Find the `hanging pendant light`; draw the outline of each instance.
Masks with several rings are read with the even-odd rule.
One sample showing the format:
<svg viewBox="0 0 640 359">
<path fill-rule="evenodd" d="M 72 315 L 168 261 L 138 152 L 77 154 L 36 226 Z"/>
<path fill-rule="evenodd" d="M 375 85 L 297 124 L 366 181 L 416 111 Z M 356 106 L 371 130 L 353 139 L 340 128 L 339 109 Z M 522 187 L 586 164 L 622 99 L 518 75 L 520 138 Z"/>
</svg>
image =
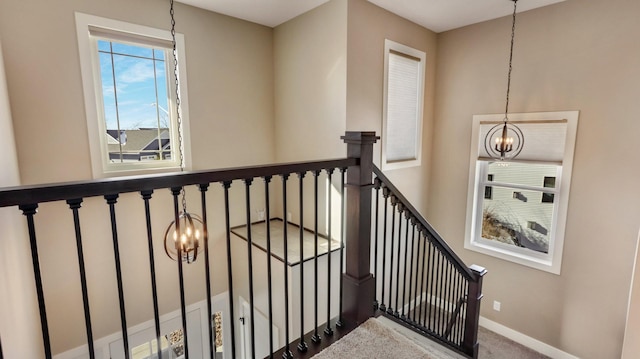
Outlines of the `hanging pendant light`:
<svg viewBox="0 0 640 359">
<path fill-rule="evenodd" d="M 513 53 L 515 33 L 517 0 L 510 0 L 514 2 L 510 51 L 505 111 L 503 122 L 492 127 L 488 132 L 485 138 L 484 145 L 487 153 L 492 159 L 503 161 L 513 159 L 522 151 L 524 144 L 524 136 L 519 127 L 514 124 L 509 122 L 508 118 L 509 106 L 509 99 L 511 79 Z"/>
<path fill-rule="evenodd" d="M 164 240 L 165 252 L 173 260 L 180 260 L 187 263 L 192 263 L 197 259 L 197 255 L 202 249 L 199 243 L 200 239 L 204 234 L 202 221 L 196 214 L 190 214 L 187 210 L 186 195 L 183 187 L 180 193 L 182 200 L 182 211 L 177 218 L 178 222 L 176 225 L 176 220 L 172 221 L 165 232 Z M 184 171 L 184 161 L 182 127 L 182 121 L 180 105 L 178 66 L 176 44 L 174 9 L 174 1 L 170 0 L 170 6 L 172 43 L 173 47 L 174 73 L 176 97 L 177 127 L 178 135 L 178 148 L 180 163 L 180 172 Z"/>
</svg>

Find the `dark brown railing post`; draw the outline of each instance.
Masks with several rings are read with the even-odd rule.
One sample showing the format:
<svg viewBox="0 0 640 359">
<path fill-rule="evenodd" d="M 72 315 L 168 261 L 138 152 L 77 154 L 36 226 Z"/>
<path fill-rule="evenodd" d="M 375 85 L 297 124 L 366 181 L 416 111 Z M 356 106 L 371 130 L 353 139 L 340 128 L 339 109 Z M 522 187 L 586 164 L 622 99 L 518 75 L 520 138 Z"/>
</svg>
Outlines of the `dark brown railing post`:
<svg viewBox="0 0 640 359">
<path fill-rule="evenodd" d="M 481 300 L 483 296 L 482 291 L 482 285 L 483 277 L 487 272 L 485 268 L 475 265 L 469 267 L 477 280 L 468 282 L 467 310 L 464 333 L 464 338 L 462 344 L 463 351 L 473 358 L 478 358 L 478 330 Z"/>
<path fill-rule="evenodd" d="M 346 268 L 343 278 L 344 291 L 343 302 L 345 317 L 353 324 L 360 324 L 373 316 L 375 295 L 374 291 L 375 285 L 373 276 L 370 271 L 371 221 L 371 215 L 373 159 L 373 146 L 378 138 L 374 132 L 354 132 L 348 131 L 342 138 L 347 145 L 347 157 L 360 159 L 359 163 L 348 168 L 346 185 L 347 189 L 346 212 L 344 220 L 346 225 L 346 239 L 344 244 L 346 252 Z"/>
</svg>

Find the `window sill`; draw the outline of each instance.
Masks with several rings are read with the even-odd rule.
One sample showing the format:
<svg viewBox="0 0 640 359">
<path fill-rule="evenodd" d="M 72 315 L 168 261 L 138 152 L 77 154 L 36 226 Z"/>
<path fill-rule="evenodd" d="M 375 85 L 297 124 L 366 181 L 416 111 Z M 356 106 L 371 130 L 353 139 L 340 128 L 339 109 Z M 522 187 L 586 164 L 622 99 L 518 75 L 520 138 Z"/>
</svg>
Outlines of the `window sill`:
<svg viewBox="0 0 640 359">
<path fill-rule="evenodd" d="M 525 266 L 558 275 L 560 274 L 560 263 L 554 265 L 551 254 L 546 254 L 534 252 L 527 249 L 515 247 L 512 245 L 495 242 L 482 239 L 470 241 L 466 239 L 464 248 L 473 251 Z"/>
</svg>

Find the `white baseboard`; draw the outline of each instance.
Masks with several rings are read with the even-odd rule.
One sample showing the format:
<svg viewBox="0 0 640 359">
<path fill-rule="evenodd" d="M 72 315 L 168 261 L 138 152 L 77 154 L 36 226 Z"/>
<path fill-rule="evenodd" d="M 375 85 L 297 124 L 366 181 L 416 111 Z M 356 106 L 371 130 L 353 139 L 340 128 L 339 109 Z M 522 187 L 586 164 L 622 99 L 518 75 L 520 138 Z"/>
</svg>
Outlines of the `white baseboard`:
<svg viewBox="0 0 640 359">
<path fill-rule="evenodd" d="M 579 358 L 547 344 L 498 323 L 490 320 L 484 317 L 480 317 L 479 325 L 496 333 L 534 350 L 540 353 L 555 359 L 579 359 Z"/>
</svg>

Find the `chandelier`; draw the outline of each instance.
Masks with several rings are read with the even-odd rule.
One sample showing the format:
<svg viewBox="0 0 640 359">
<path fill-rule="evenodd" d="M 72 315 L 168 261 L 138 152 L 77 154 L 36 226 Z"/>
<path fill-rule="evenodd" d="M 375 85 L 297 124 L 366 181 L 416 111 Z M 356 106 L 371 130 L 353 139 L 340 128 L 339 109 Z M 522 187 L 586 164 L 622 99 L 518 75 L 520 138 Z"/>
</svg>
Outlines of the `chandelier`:
<svg viewBox="0 0 640 359">
<path fill-rule="evenodd" d="M 173 260 L 180 260 L 187 263 L 192 263 L 197 259 L 197 255 L 202 249 L 199 242 L 204 233 L 202 220 L 196 214 L 190 214 L 187 210 L 186 196 L 184 188 L 181 188 L 180 193 L 182 200 L 182 212 L 178 214 L 178 218 L 171 222 L 165 233 L 164 240 L 165 252 Z M 170 0 L 170 6 L 172 43 L 173 47 L 174 73 L 176 96 L 176 102 L 178 141 L 178 149 L 180 161 L 180 171 L 184 171 L 183 135 L 182 137 L 182 120 L 180 106 L 178 66 L 176 44 L 174 10 L 173 6 L 174 2 Z"/>
<path fill-rule="evenodd" d="M 502 161 L 512 159 L 516 157 L 522 151 L 524 143 L 524 136 L 520 128 L 508 120 L 510 87 L 511 79 L 513 54 L 515 31 L 517 0 L 510 0 L 514 2 L 511 38 L 509 63 L 507 84 L 505 114 L 502 123 L 497 124 L 490 129 L 486 135 L 484 142 L 485 149 L 488 155 L 493 159 Z"/>
</svg>

